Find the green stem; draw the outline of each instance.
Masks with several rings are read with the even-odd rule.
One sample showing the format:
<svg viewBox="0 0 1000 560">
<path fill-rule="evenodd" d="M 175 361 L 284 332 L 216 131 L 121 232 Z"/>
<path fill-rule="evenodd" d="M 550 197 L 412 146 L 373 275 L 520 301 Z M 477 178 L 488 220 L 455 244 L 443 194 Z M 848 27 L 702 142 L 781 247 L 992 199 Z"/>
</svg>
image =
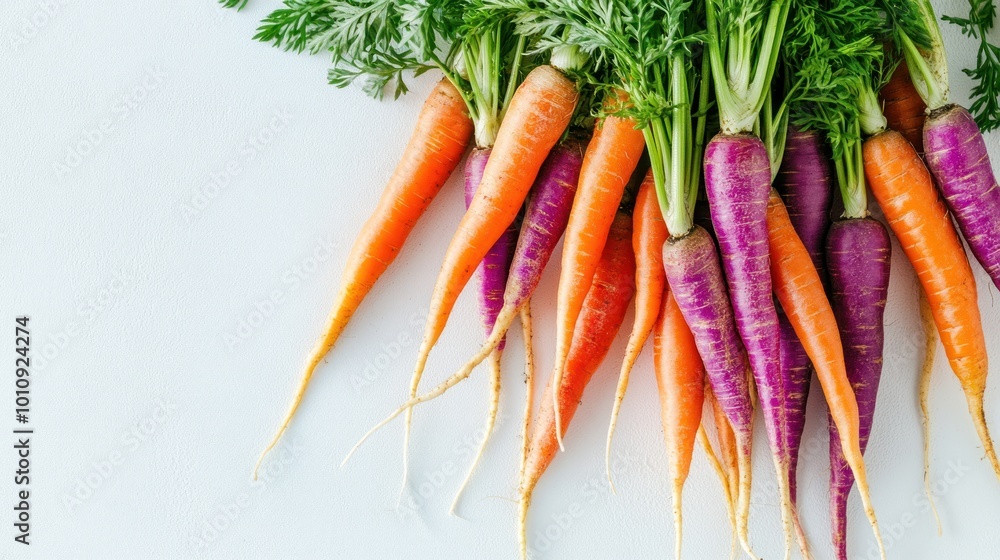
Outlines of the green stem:
<svg viewBox="0 0 1000 560">
<path fill-rule="evenodd" d="M 859 110 L 857 122 L 860 132 L 867 136 L 875 135 L 887 129 L 888 125 L 887 121 L 882 111 L 881 104 L 871 84 L 863 84 L 859 92 L 857 104 Z"/>
<path fill-rule="evenodd" d="M 845 148 L 843 154 L 835 160 L 835 169 L 839 187 L 845 208 L 843 216 L 847 218 L 863 218 L 868 215 L 867 202 L 867 191 L 864 173 L 863 160 L 863 146 L 859 135 L 857 140 L 852 141 L 850 145 Z M 859 123 L 854 125 L 859 128 Z"/>
<path fill-rule="evenodd" d="M 790 0 L 773 0 L 768 11 L 762 34 L 757 26 L 748 24 L 745 20 L 749 14 L 745 12 L 731 15 L 738 18 L 737 30 L 727 37 L 722 38 L 714 0 L 705 0 L 709 50 L 716 89 L 722 131 L 728 135 L 752 131 L 765 100 L 765 92 L 770 86 L 780 53 L 780 46 L 788 17 Z M 761 47 L 755 61 L 753 45 L 755 40 L 761 41 Z"/>
<path fill-rule="evenodd" d="M 670 86 L 673 105 L 671 117 L 672 130 L 671 139 L 671 207 L 666 219 L 669 232 L 685 233 L 691 229 L 693 222 L 693 209 L 688 209 L 690 182 L 689 178 L 690 170 L 689 150 L 691 150 L 692 132 L 691 109 L 689 97 L 684 55 L 675 55 L 671 61 L 671 81 Z"/>
<path fill-rule="evenodd" d="M 651 170 L 661 212 L 665 218 L 670 214 L 671 204 L 671 197 L 667 190 L 667 179 L 670 172 L 669 166 L 670 150 L 670 144 L 666 132 L 666 124 L 662 118 L 650 119 L 643 131 L 649 157 Z"/>
<path fill-rule="evenodd" d="M 700 169 L 702 164 L 707 124 L 711 74 L 711 68 L 709 56 L 702 56 L 702 62 L 697 111 L 697 123 L 694 134 L 693 147 L 689 164 L 689 177 L 690 183 L 688 187 L 688 207 L 692 209 L 696 206 L 701 177 Z"/>
<path fill-rule="evenodd" d="M 906 63 L 913 78 L 914 85 L 928 109 L 932 110 L 946 105 L 949 101 L 949 87 L 947 81 L 942 83 L 939 78 L 939 73 L 932 68 L 932 64 L 928 61 L 909 37 L 900 30 L 900 36 L 902 49 Z"/>
</svg>

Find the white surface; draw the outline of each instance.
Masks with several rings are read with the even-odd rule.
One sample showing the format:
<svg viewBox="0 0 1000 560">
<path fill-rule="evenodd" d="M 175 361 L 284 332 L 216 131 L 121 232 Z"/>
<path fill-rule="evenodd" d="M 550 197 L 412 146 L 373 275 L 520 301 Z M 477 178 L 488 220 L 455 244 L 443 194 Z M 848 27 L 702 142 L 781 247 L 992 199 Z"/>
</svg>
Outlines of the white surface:
<svg viewBox="0 0 1000 560">
<path fill-rule="evenodd" d="M 2 85 L 0 160 L 4 204 L 0 206 L 0 322 L 8 322 L 0 350 L 13 363 L 13 317 L 30 314 L 34 349 L 33 521 L 30 550 L 13 543 L 12 436 L 0 435 L 0 556 L 7 558 L 350 558 L 513 558 L 516 550 L 513 496 L 522 390 L 518 334 L 508 352 L 503 420 L 460 509 L 463 519 L 448 517 L 446 509 L 469 460 L 485 412 L 485 378 L 478 376 L 416 414 L 411 477 L 417 511 L 394 510 L 401 473 L 400 423 L 375 436 L 346 469 L 336 467 L 355 440 L 402 399 L 423 322 L 421 315 L 448 239 L 463 210 L 458 180 L 449 183 L 397 261 L 374 290 L 315 382 L 280 451 L 267 463 L 265 483 L 251 484 L 249 469 L 285 411 L 304 357 L 328 312 L 350 241 L 371 208 L 403 147 L 431 79 L 418 82 L 412 95 L 393 103 L 374 103 L 356 89 L 340 91 L 325 84 L 325 58 L 292 55 L 250 40 L 258 21 L 275 2 L 254 0 L 244 13 L 221 11 L 211 0 L 147 3 L 14 0 L 5 4 L 0 23 Z M 945 534 L 939 538 L 924 503 L 916 394 L 919 345 L 914 276 L 896 245 L 888 313 L 886 366 L 867 467 L 890 558 L 992 558 L 1000 544 L 1000 487 L 982 456 L 957 383 L 942 359 L 936 368 L 931 402 L 935 413 L 933 478 L 939 486 Z M 603 443 L 617 366 L 625 341 L 621 335 L 608 362 L 595 377 L 561 454 L 541 482 L 530 514 L 531 541 L 544 559 L 670 558 L 673 540 L 657 402 L 648 349 L 640 360 L 618 429 L 617 497 L 603 483 Z M 686 490 L 686 558 L 728 558 L 729 531 L 717 481 L 699 449 Z M 829 559 L 825 417 L 814 407 L 808 422 L 800 479 L 802 513 L 818 559 Z M 760 432 L 751 518 L 752 542 L 764 558 L 778 558 L 782 548 L 772 473 Z M 465 295 L 429 365 L 428 384 L 456 367 L 482 336 L 472 297 Z M 550 368 L 555 273 L 548 271 L 535 304 L 540 370 Z M 970 81 L 956 69 L 969 65 L 975 50 L 946 27 L 955 101 L 965 102 Z M 999 300 L 976 264 L 988 341 L 1000 351 Z M 855 494 L 851 502 L 851 558 L 867 558 L 872 542 Z M 3 369 L 0 434 L 13 425 L 13 367 Z M 54 166 L 104 123 L 94 149 L 60 171 Z M 988 421 L 1000 431 L 997 379 L 987 394 Z M 219 191 L 205 186 L 221 173 L 230 177 Z M 987 137 L 995 159 L 1000 157 L 999 134 Z M 958 13 L 965 5 L 954 0 L 942 12 Z M 143 440 L 127 435 L 137 425 Z M 555 535 L 548 547 L 538 535 Z"/>
</svg>

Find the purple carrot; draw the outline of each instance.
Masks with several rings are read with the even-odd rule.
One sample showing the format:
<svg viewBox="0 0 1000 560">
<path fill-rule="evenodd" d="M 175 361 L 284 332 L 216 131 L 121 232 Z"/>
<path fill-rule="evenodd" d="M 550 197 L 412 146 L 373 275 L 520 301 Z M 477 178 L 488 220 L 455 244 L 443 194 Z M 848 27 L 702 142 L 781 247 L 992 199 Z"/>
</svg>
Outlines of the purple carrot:
<svg viewBox="0 0 1000 560">
<path fill-rule="evenodd" d="M 989 275 L 996 286 L 1000 289 L 1000 188 L 994 174 L 982 134 L 971 114 L 963 106 L 947 105 L 931 112 L 925 122 L 923 134 L 926 163 L 932 174 L 974 255 Z"/>
<path fill-rule="evenodd" d="M 516 219 L 501 236 L 486 254 L 477 271 L 480 281 L 478 299 L 481 314 L 487 337 L 491 333 L 496 320 L 503 306 L 503 299 L 509 271 L 518 237 L 520 223 Z M 470 154 L 465 165 L 465 201 L 467 209 L 471 203 L 483 175 L 492 149 L 475 148 Z M 496 347 L 499 352 L 504 351 L 505 339 Z"/>
<path fill-rule="evenodd" d="M 816 132 L 799 130 L 790 125 L 781 167 L 775 179 L 775 186 L 784 201 L 793 227 L 807 249 L 820 276 L 824 277 L 824 259 L 825 241 L 830 224 L 829 214 L 832 202 L 833 185 L 830 165 L 820 137 Z"/>
<path fill-rule="evenodd" d="M 519 221 L 515 220 L 487 252 L 477 270 L 479 281 L 478 297 L 480 313 L 488 337 L 503 306 L 503 297 L 519 230 Z M 457 491 L 451 506 L 450 513 L 454 514 L 461 496 L 468 484 L 486 448 L 494 428 L 500 402 L 501 376 L 501 356 L 507 339 L 503 338 L 490 356 L 491 381 L 489 410 L 482 440 L 465 478 Z M 469 208 L 483 176 L 486 165 L 492 151 L 490 148 L 475 148 L 467 159 L 465 170 L 465 205 Z"/>
<path fill-rule="evenodd" d="M 841 335 L 848 378 L 855 393 L 859 415 L 860 451 L 865 451 L 871 430 L 883 360 L 883 318 L 888 289 L 891 249 L 888 233 L 880 222 L 870 218 L 855 218 L 836 222 L 830 229 L 827 241 L 826 261 L 829 274 L 832 306 Z M 843 454 L 838 433 L 834 423 L 830 421 L 830 457 L 831 463 L 830 500 L 833 541 L 838 560 L 846 560 L 847 499 L 855 478 Z"/>
<path fill-rule="evenodd" d="M 788 391 L 783 382 L 780 364 L 780 332 L 772 291 L 766 214 L 771 188 L 771 167 L 766 148 L 759 138 L 751 134 L 729 134 L 719 133 L 707 144 L 704 160 L 705 183 L 716 237 L 718 241 L 737 330 L 746 349 L 754 379 L 775 466 L 781 500 L 781 511 L 786 539 L 790 539 L 793 515 L 788 492 L 788 470 L 790 462 L 787 444 L 787 423 L 785 406 Z"/>
<path fill-rule="evenodd" d="M 825 277 L 824 255 L 826 235 L 830 225 L 830 209 L 833 191 L 831 169 L 819 135 L 812 131 L 802 131 L 791 125 L 788 131 L 782 163 L 775 179 L 775 187 L 784 201 L 793 227 L 805 246 L 821 279 Z M 787 391 L 786 412 L 787 431 L 786 439 L 789 455 L 789 495 L 793 509 L 797 510 L 797 464 L 805 422 L 807 401 L 812 373 L 810 361 L 790 322 L 780 307 L 776 304 L 780 333 L 780 362 Z M 801 528 L 797 527 L 800 548 L 805 548 L 805 540 Z"/>
<path fill-rule="evenodd" d="M 731 424 L 737 439 L 740 478 L 737 511 L 737 531 L 743 547 L 749 552 L 747 530 L 751 477 L 750 462 L 753 410 L 750 398 L 747 357 L 736 329 L 714 241 L 705 229 L 696 225 L 687 235 L 670 239 L 664 244 L 663 253 L 664 268 L 670 288 L 683 315 L 693 334 L 715 396 Z"/>
</svg>

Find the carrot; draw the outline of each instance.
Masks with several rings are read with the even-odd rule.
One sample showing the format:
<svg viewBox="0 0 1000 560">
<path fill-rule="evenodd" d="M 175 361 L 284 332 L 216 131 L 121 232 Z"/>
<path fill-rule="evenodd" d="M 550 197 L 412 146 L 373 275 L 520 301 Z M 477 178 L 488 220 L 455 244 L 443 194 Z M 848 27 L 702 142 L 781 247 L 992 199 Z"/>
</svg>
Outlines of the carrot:
<svg viewBox="0 0 1000 560">
<path fill-rule="evenodd" d="M 889 80 L 881 89 L 879 93 L 880 99 L 883 103 L 883 113 L 888 123 L 889 128 L 898 131 L 913 147 L 922 156 L 924 151 L 923 142 L 923 129 L 926 118 L 926 106 L 913 84 L 907 64 L 902 63 L 897 65 Z"/>
<path fill-rule="evenodd" d="M 534 424 L 528 457 L 520 477 L 519 526 L 519 540 L 522 560 L 527 558 L 527 513 L 533 491 L 542 475 L 556 455 L 558 448 L 557 425 L 554 412 L 559 405 L 564 409 L 566 422 L 560 427 L 565 430 L 580 404 L 584 389 L 605 357 L 620 328 L 635 289 L 635 260 L 631 245 L 632 218 L 620 210 L 613 221 L 590 289 L 580 314 L 579 328 L 574 331 L 571 347 L 565 366 L 565 375 L 559 376 L 559 385 L 555 386 L 556 376 L 554 372 L 545 391 Z M 552 392 L 556 395 L 558 405 L 553 405 Z"/>
<path fill-rule="evenodd" d="M 924 124 L 927 118 L 927 108 L 912 81 L 908 65 L 904 62 L 898 65 L 888 82 L 880 89 L 879 96 L 883 103 L 883 112 L 889 129 L 898 131 L 914 148 L 922 158 L 924 154 L 923 135 Z M 921 411 L 924 451 L 923 455 L 924 467 L 924 479 L 926 494 L 940 534 L 941 530 L 940 520 L 930 488 L 930 418 L 928 402 L 928 393 L 937 347 L 937 333 L 925 294 L 920 290 L 919 303 L 922 327 L 925 338 L 923 360 L 920 377 L 919 406 Z"/>
<path fill-rule="evenodd" d="M 291 405 L 277 432 L 256 463 L 253 472 L 254 480 L 264 457 L 273 449 L 287 429 L 302 400 L 312 376 L 320 362 L 335 344 L 353 315 L 376 282 L 394 260 L 417 222 L 458 164 L 472 137 L 473 124 L 468 115 L 467 105 L 453 85 L 443 78 L 432 91 L 422 109 L 412 136 L 375 209 L 356 238 L 348 258 L 338 295 L 323 332 L 307 359 L 305 369 Z"/>
<path fill-rule="evenodd" d="M 573 332 L 602 254 L 603 247 L 626 185 L 640 158 L 645 146 L 643 134 L 633 120 L 610 116 L 596 127 L 581 168 L 577 190 L 566 229 L 557 298 L 556 359 L 554 369 L 554 384 L 558 387 L 573 337 Z M 555 409 L 555 423 L 561 427 L 561 412 L 558 405 Z M 557 439 L 562 450 L 562 430 L 556 430 Z"/>
<path fill-rule="evenodd" d="M 925 293 L 944 348 L 952 369 L 961 383 L 976 429 L 995 472 L 1000 476 L 1000 467 L 984 416 L 983 403 L 988 366 L 985 340 L 977 300 L 978 296 L 971 268 L 947 209 L 935 190 L 930 174 L 914 150 L 898 132 L 886 131 L 875 135 L 864 143 L 864 165 L 869 184 L 900 244 L 914 268 Z"/>
<path fill-rule="evenodd" d="M 671 482 L 675 531 L 675 557 L 681 559 L 682 533 L 682 492 L 684 483 L 689 473 L 696 439 L 701 424 L 704 401 L 704 369 L 693 335 L 688 327 L 672 294 L 668 291 L 661 299 L 662 305 L 655 327 L 654 344 L 654 365 L 661 408 L 661 419 L 667 451 Z"/>
<path fill-rule="evenodd" d="M 606 445 L 606 472 L 610 488 L 615 491 L 611 471 L 611 448 L 618 415 L 628 385 L 630 372 L 661 312 L 661 304 L 664 294 L 666 282 L 662 257 L 662 248 L 668 235 L 656 195 L 652 172 L 648 171 L 638 191 L 633 214 L 633 249 L 636 259 L 636 313 L 621 369 L 610 421 Z"/>
<path fill-rule="evenodd" d="M 570 123 L 578 97 L 576 85 L 562 72 L 551 66 L 544 65 L 535 68 L 526 77 L 515 93 L 501 125 L 481 182 L 474 198 L 449 245 L 431 299 L 426 326 L 411 380 L 409 394 L 415 396 L 429 353 L 441 335 L 455 302 L 486 253 L 515 219 L 544 160 Z M 407 477 L 408 445 L 412 414 L 412 407 L 406 413 L 404 444 L 404 482 Z"/>
<path fill-rule="evenodd" d="M 847 374 L 843 346 L 834 313 L 824 291 L 824 287 L 808 252 L 793 227 L 779 195 L 772 188 L 767 209 L 767 227 L 773 289 L 813 364 L 828 404 L 830 416 L 837 427 L 844 456 L 854 475 L 866 514 L 876 537 L 882 559 L 886 555 L 871 502 L 864 462 L 860 445 L 860 421 L 857 401 Z"/>
</svg>

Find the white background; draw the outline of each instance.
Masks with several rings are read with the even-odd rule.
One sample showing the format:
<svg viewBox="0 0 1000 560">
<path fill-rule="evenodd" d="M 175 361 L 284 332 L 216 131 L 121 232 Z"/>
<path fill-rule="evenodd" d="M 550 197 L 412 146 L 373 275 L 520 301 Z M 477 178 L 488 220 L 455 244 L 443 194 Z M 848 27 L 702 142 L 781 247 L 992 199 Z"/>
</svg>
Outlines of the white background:
<svg viewBox="0 0 1000 560">
<path fill-rule="evenodd" d="M 445 246 L 463 210 L 460 181 L 450 181 L 320 370 L 281 450 L 267 464 L 265 483 L 251 484 L 249 469 L 284 413 L 307 353 L 330 307 L 349 246 L 401 153 L 432 78 L 417 82 L 411 96 L 378 104 L 356 89 L 338 90 L 325 84 L 326 58 L 293 55 L 250 40 L 258 21 L 276 2 L 256 0 L 242 13 L 221 10 L 210 0 L 142 3 L 12 0 L 0 15 L 0 102 L 0 264 L 0 322 L 8 321 L 0 393 L 0 498 L 0 557 L 42 559 L 167 558 L 513 558 L 516 553 L 514 492 L 521 397 L 520 336 L 514 334 L 506 362 L 502 422 L 456 519 L 446 511 L 478 437 L 486 405 L 485 377 L 477 376 L 416 414 L 411 492 L 417 511 L 395 510 L 401 471 L 401 425 L 397 422 L 371 440 L 344 470 L 338 463 L 355 440 L 403 398 L 427 303 Z M 1000 542 L 1000 485 L 983 459 L 957 383 L 942 359 L 932 383 L 933 469 L 945 531 L 939 538 L 924 503 L 916 390 L 920 349 L 914 275 L 894 245 L 885 368 L 868 463 L 873 496 L 891 559 L 992 558 Z M 530 517 L 531 541 L 544 559 L 670 558 L 673 540 L 658 408 L 648 348 L 641 358 L 622 415 L 616 447 L 618 495 L 611 495 L 603 481 L 603 440 L 624 333 L 590 386 L 561 453 L 540 483 Z M 13 544 L 13 318 L 30 314 L 34 352 L 31 549 Z M 699 448 L 686 489 L 686 558 L 727 559 L 731 541 L 718 483 Z M 828 535 L 825 412 L 812 406 L 799 478 L 803 519 L 818 559 L 831 559 Z M 759 432 L 750 538 L 764 558 L 780 558 L 782 543 L 771 467 Z M 482 338 L 474 299 L 465 295 L 429 365 L 428 384 L 453 370 Z M 535 297 L 539 369 L 549 371 L 556 273 L 552 266 Z M 966 102 L 970 81 L 957 70 L 972 64 L 975 46 L 945 28 L 955 101 Z M 999 298 L 975 264 L 990 349 L 1000 351 Z M 868 558 L 872 540 L 854 493 L 851 502 L 851 559 Z M 997 379 L 985 399 L 990 425 L 1000 431 Z M 964 2 L 937 3 L 943 13 L 961 13 Z M 996 162 L 999 134 L 986 138 Z"/>
</svg>

